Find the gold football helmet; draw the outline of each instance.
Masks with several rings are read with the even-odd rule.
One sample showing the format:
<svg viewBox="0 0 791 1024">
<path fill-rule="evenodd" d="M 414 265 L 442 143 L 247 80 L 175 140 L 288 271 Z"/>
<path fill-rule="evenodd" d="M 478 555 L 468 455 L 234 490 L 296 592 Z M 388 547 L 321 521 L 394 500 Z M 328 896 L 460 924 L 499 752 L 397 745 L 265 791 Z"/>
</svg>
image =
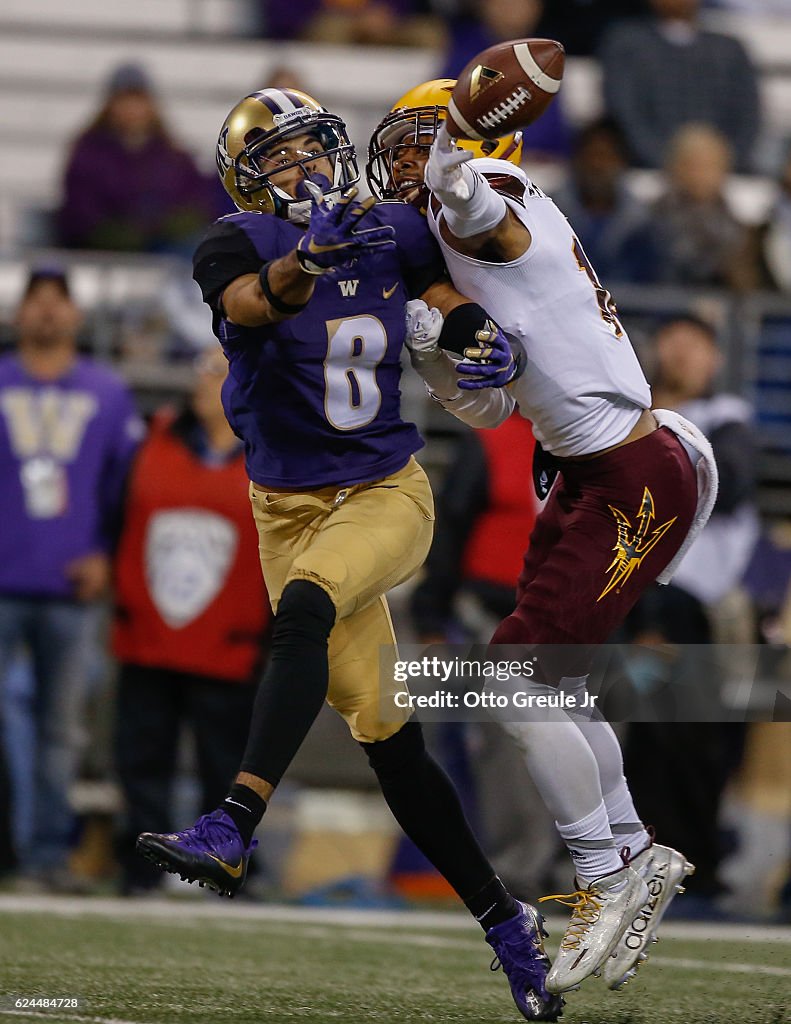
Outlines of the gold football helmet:
<svg viewBox="0 0 791 1024">
<path fill-rule="evenodd" d="M 309 164 L 316 164 L 316 153 L 295 154 L 290 151 L 277 160 L 277 147 L 292 138 L 307 135 L 315 137 L 329 163 L 331 174 L 328 180 L 319 182 L 325 195 L 341 192 L 355 183 L 360 177 L 355 152 L 342 118 L 329 112 L 310 96 L 297 90 L 268 88 L 249 94 L 236 105 L 225 120 L 219 135 L 216 152 L 217 169 L 225 188 L 239 210 L 272 213 L 295 222 L 305 222 L 309 216 L 310 200 L 307 193 L 293 197 L 269 179 L 298 165 L 306 177 L 311 177 Z M 272 166 L 265 170 L 264 159 Z"/>
<path fill-rule="evenodd" d="M 399 199 L 405 193 L 415 191 L 415 181 L 398 184 L 392 163 L 398 159 L 399 151 L 407 149 L 425 149 L 426 155 L 447 113 L 448 102 L 456 81 L 452 79 L 439 79 L 423 83 L 403 95 L 374 131 L 369 144 L 366 174 L 371 191 L 380 199 Z M 517 165 L 521 162 L 522 146 L 522 132 L 516 132 L 493 141 L 458 140 L 458 146 L 474 153 L 475 157 L 487 157 L 507 160 Z M 425 208 L 426 189 L 422 188 L 416 202 Z"/>
</svg>

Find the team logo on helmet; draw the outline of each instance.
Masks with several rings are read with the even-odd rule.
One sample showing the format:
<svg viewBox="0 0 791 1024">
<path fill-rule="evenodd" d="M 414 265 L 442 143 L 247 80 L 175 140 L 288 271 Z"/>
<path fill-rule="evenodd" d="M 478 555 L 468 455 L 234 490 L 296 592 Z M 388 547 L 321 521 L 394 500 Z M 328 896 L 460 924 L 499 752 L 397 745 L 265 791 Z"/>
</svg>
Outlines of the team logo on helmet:
<svg viewBox="0 0 791 1024">
<path fill-rule="evenodd" d="M 222 179 L 228 170 L 232 165 L 233 161 L 227 149 L 227 143 L 229 128 L 225 125 L 219 137 L 216 150 L 216 160 L 218 172 Z"/>
</svg>

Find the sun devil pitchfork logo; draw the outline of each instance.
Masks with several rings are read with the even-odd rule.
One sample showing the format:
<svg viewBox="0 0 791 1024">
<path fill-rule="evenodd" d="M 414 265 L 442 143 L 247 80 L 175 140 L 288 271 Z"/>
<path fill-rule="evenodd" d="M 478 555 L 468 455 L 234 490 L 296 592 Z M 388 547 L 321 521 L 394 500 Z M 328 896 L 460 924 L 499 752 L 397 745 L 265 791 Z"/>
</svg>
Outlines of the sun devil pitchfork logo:
<svg viewBox="0 0 791 1024">
<path fill-rule="evenodd" d="M 600 595 L 597 602 L 614 589 L 618 589 L 640 566 L 644 558 L 663 537 L 676 520 L 677 516 L 652 530 L 651 525 L 655 517 L 654 501 L 650 491 L 645 487 L 639 511 L 636 516 L 637 526 L 633 531 L 632 524 L 624 513 L 610 505 L 609 507 L 615 518 L 617 526 L 617 539 L 614 548 L 615 555 L 606 572 L 612 574 L 605 588 Z"/>
</svg>

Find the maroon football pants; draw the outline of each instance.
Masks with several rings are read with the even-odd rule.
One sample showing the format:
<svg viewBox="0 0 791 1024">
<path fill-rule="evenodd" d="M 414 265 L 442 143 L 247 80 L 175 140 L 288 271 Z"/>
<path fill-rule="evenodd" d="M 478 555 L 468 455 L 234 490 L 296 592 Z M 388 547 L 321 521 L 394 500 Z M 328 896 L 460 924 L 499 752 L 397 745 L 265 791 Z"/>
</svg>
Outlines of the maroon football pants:
<svg viewBox="0 0 791 1024">
<path fill-rule="evenodd" d="M 562 676 L 580 676 L 588 673 L 596 645 L 606 642 L 641 595 L 673 558 L 690 528 L 697 505 L 697 475 L 680 441 L 665 427 L 593 460 L 564 462 L 558 480 L 535 524 L 517 587 L 517 607 L 500 625 L 492 638 L 492 644 L 547 645 L 538 656 L 546 680 L 553 683 Z"/>
</svg>

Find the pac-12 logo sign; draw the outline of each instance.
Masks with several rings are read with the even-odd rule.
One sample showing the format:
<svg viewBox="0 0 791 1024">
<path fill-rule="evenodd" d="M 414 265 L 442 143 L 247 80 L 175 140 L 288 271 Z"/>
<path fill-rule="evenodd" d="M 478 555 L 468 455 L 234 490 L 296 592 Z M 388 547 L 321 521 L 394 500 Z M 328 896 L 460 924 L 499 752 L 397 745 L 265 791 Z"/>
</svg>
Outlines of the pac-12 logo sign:
<svg viewBox="0 0 791 1024">
<path fill-rule="evenodd" d="M 190 624 L 206 610 L 223 588 L 234 560 L 238 544 L 238 532 L 234 523 L 217 513 L 195 508 L 178 508 L 157 511 L 148 522 L 145 544 L 145 573 L 150 596 L 163 621 L 172 629 L 180 629 Z"/>
</svg>

